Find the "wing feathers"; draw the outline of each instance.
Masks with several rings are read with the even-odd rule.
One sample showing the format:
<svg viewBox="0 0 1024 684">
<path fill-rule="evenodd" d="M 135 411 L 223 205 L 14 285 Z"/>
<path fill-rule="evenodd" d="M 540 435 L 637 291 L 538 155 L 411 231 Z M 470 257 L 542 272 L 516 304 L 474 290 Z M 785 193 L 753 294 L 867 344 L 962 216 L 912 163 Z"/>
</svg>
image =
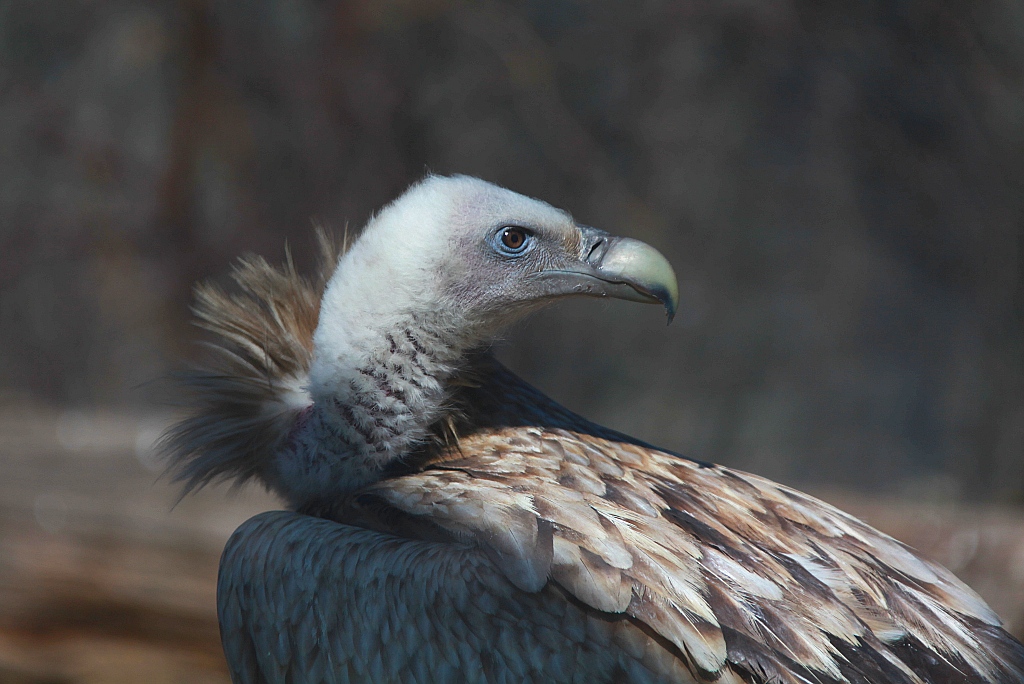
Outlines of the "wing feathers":
<svg viewBox="0 0 1024 684">
<path fill-rule="evenodd" d="M 518 587 L 536 592 L 549 578 L 583 604 L 599 611 L 628 615 L 676 647 L 696 678 L 724 681 L 815 683 L 892 682 L 903 684 L 942 682 L 946 676 L 981 682 L 1024 681 L 1024 649 L 997 626 L 998 620 L 984 602 L 945 570 L 917 556 L 905 546 L 817 500 L 755 476 L 697 464 L 641 446 L 560 429 L 520 428 L 482 430 L 461 438 L 457 459 L 441 458 L 442 469 L 426 469 L 374 485 L 374 493 L 407 513 L 421 516 L 482 546 L 498 560 L 497 567 Z"/>
<path fill-rule="evenodd" d="M 502 524 L 491 529 L 485 548 L 496 557 L 497 565 L 505 573 L 515 586 L 525 591 L 536 592 L 544 587 L 550 574 L 553 557 L 553 541 L 552 524 L 522 510 L 512 508 L 505 511 L 501 518 Z"/>
<path fill-rule="evenodd" d="M 720 627 L 717 622 L 711 623 L 665 597 L 645 589 L 635 596 L 628 610 L 629 614 L 651 627 L 659 634 L 667 639 L 689 658 L 700 675 L 713 679 L 723 668 L 727 655 L 726 643 Z"/>
<path fill-rule="evenodd" d="M 566 540 L 560 536 L 555 538 L 555 561 L 551 569 L 551 577 L 565 588 L 580 601 L 598 610 L 614 613 L 625 612 L 632 598 L 633 586 L 629 579 L 617 568 L 610 565 L 599 556 Z"/>
</svg>

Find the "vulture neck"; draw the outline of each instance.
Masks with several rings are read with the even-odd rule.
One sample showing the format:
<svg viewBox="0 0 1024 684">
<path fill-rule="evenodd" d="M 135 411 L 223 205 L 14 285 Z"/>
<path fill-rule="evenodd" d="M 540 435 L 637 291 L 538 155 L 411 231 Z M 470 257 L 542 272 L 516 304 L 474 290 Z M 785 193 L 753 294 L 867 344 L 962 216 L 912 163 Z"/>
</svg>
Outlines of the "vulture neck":
<svg viewBox="0 0 1024 684">
<path fill-rule="evenodd" d="M 313 401 L 293 428 L 288 445 L 278 460 L 278 472 L 282 493 L 297 510 L 312 510 L 328 506 L 350 492 L 380 479 L 385 466 L 403 457 L 431 437 L 431 428 L 444 414 L 449 403 L 448 382 L 461 367 L 467 350 L 480 344 L 480 336 L 466 333 L 473 328 L 457 314 L 447 313 L 435 302 L 417 302 L 425 296 L 423 291 L 410 292 L 410 298 L 394 297 L 394 287 L 387 288 L 391 298 L 359 299 L 357 295 L 366 293 L 363 281 L 342 280 L 335 275 L 321 305 L 320 322 L 315 335 L 309 391 Z"/>
</svg>

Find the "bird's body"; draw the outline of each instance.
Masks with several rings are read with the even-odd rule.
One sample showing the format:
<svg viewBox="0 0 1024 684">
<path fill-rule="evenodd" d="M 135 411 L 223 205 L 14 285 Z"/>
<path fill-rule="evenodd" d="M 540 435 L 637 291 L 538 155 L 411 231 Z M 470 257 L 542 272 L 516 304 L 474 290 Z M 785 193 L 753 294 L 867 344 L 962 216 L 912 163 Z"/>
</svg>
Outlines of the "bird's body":
<svg viewBox="0 0 1024 684">
<path fill-rule="evenodd" d="M 195 413 L 172 431 L 168 443 L 182 474 L 194 487 L 217 477 L 256 478 L 283 496 L 292 510 L 258 515 L 236 531 L 224 552 L 218 592 L 222 636 L 235 682 L 757 682 L 911 683 L 1024 681 L 1024 651 L 979 597 L 944 569 L 876 530 L 816 499 L 752 475 L 686 459 L 588 422 L 533 389 L 479 349 L 507 321 L 555 297 L 589 293 L 674 304 L 674 278 L 651 248 L 578 226 L 563 212 L 477 180 L 429 178 L 379 214 L 339 262 L 328 250 L 324 277 L 312 282 L 252 259 L 239 269 L 240 295 L 201 290 L 199 319 L 220 338 L 215 366 L 189 376 L 197 397 Z"/>
</svg>

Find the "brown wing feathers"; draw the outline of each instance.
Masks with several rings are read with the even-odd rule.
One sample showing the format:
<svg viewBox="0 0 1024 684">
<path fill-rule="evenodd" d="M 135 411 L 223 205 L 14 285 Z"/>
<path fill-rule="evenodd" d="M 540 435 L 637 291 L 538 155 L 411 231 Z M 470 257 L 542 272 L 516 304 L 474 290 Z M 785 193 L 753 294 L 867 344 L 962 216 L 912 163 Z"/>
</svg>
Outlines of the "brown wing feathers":
<svg viewBox="0 0 1024 684">
<path fill-rule="evenodd" d="M 423 516 L 495 550 L 509 579 L 526 590 L 536 586 L 538 577 L 549 576 L 582 603 L 606 612 L 623 612 L 642 622 L 685 654 L 696 674 L 713 679 L 740 672 L 751 681 L 866 682 L 1023 681 L 1024 665 L 1020 647 L 998 627 L 999 621 L 978 597 L 942 568 L 920 558 L 901 544 L 821 502 L 758 477 L 695 463 L 643 447 L 557 429 L 531 427 L 487 430 L 462 437 L 460 453 L 472 455 L 374 486 L 378 495 L 404 511 Z"/>
</svg>

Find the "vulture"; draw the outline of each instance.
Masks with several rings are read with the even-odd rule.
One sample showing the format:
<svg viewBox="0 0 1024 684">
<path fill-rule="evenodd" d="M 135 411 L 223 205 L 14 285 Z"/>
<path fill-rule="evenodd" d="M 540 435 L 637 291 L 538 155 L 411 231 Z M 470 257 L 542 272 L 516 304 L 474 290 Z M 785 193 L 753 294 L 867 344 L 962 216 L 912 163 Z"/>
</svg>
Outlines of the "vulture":
<svg viewBox="0 0 1024 684">
<path fill-rule="evenodd" d="M 317 277 L 300 276 L 289 258 L 280 269 L 255 256 L 238 262 L 233 290 L 207 285 L 197 288 L 196 322 L 209 332 L 210 358 L 179 376 L 188 393 L 188 413 L 164 435 L 170 468 L 189 490 L 217 480 L 260 483 L 284 500 L 287 510 L 260 513 L 238 527 L 225 546 L 218 576 L 218 618 L 231 676 L 237 684 L 376 682 L 654 682 L 742 684 L 1024 683 L 1024 649 L 982 599 L 949 571 L 857 519 L 815 498 L 752 474 L 694 460 L 595 424 L 556 403 L 502 366 L 488 350 L 495 335 L 510 323 L 558 299 L 580 295 L 663 304 L 671 321 L 679 293 L 669 261 L 647 244 L 580 224 L 566 211 L 473 177 L 431 175 L 374 215 L 353 242 L 341 250 L 321 231 L 323 265 Z"/>
</svg>

